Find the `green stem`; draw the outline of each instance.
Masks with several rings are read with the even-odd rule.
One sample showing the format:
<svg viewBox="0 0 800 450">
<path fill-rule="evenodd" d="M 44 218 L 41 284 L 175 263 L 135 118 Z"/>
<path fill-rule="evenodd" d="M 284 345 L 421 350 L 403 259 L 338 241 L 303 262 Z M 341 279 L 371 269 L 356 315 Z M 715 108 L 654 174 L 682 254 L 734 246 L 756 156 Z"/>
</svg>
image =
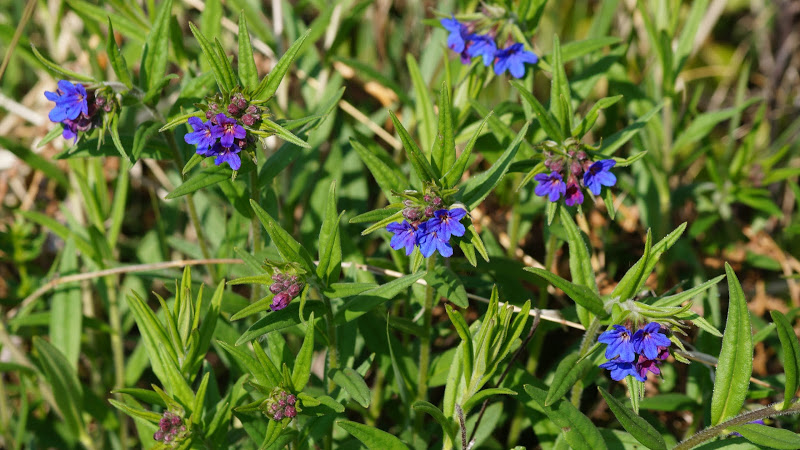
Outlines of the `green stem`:
<svg viewBox="0 0 800 450">
<path fill-rule="evenodd" d="M 600 318 L 595 317 L 586 330 L 579 349 L 579 353 L 580 357 L 584 357 L 594 343 L 601 325 Z M 583 389 L 583 383 L 579 380 L 573 387 L 571 391 L 571 401 L 574 406 L 579 407 L 580 403 L 580 399 Z"/>
<path fill-rule="evenodd" d="M 105 282 L 108 295 L 109 308 L 108 306 L 109 323 L 111 330 L 110 339 L 114 369 L 114 390 L 125 388 L 124 375 L 125 371 L 124 346 L 122 337 L 123 333 L 121 322 L 121 314 L 114 281 L 114 277 L 106 277 Z M 120 421 L 120 446 L 127 449 L 128 431 L 126 426 L 127 420 L 126 415 L 120 410 L 118 410 L 118 417 Z M 122 402 L 121 394 L 115 394 L 116 400 Z"/>
<path fill-rule="evenodd" d="M 721 433 L 726 429 L 733 426 L 745 424 L 749 422 L 766 418 L 782 415 L 800 413 L 800 400 L 795 400 L 788 408 L 781 410 L 777 409 L 783 404 L 783 401 L 774 403 L 766 407 L 745 413 L 717 425 L 705 429 L 685 440 L 676 446 L 673 450 L 688 450 L 698 445 L 715 437 Z"/>
<path fill-rule="evenodd" d="M 425 331 L 420 340 L 420 350 L 418 380 L 417 400 L 422 401 L 427 401 L 428 379 L 428 374 L 430 362 L 430 350 L 431 334 L 432 312 L 434 300 L 434 288 L 429 284 L 426 285 L 422 326 Z M 427 265 L 427 272 L 432 273 L 436 267 L 435 263 L 436 259 L 435 254 L 428 258 Z"/>
<path fill-rule="evenodd" d="M 320 296 L 324 302 L 327 328 L 328 352 L 328 370 L 324 373 L 327 380 L 327 393 L 331 395 L 336 386 L 328 374 L 332 369 L 338 369 L 339 365 L 337 343 L 336 331 L 332 306 L 330 300 L 320 292 Z M 324 448 L 327 450 L 333 449 L 333 427 L 330 427 L 324 439 Z"/>
<path fill-rule="evenodd" d="M 251 228 L 252 236 L 253 254 L 255 255 L 263 249 L 263 242 L 261 238 L 261 224 L 255 214 L 251 219 Z M 258 184 L 257 170 L 250 171 L 251 198 L 257 203 L 259 203 L 260 197 L 260 190 Z M 260 298 L 261 294 L 261 289 L 259 284 L 254 284 L 251 293 L 251 302 L 254 302 Z"/>
</svg>

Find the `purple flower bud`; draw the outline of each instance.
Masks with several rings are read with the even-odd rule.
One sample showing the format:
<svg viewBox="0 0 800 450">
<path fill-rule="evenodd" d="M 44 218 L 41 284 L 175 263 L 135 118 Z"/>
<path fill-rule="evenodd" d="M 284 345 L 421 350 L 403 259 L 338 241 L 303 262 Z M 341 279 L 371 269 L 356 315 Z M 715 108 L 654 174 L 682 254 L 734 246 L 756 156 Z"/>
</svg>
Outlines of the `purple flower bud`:
<svg viewBox="0 0 800 450">
<path fill-rule="evenodd" d="M 239 114 L 239 112 L 240 112 L 238 107 L 232 103 L 228 106 L 227 111 L 230 114 L 228 115 L 235 116 Z"/>
<path fill-rule="evenodd" d="M 283 419 L 283 411 L 278 411 L 273 415 L 273 419 L 276 421 L 279 421 Z"/>
<path fill-rule="evenodd" d="M 429 207 L 426 207 L 424 212 L 426 217 L 433 217 L 436 210 L 436 208 L 432 206 L 427 206 Z"/>
<path fill-rule="evenodd" d="M 173 416 L 171 421 L 173 426 L 176 426 L 181 424 L 182 423 L 182 419 L 179 416 L 175 415 L 177 416 Z"/>
<path fill-rule="evenodd" d="M 213 119 L 216 113 L 212 110 L 210 109 L 205 112 L 206 119 L 210 120 Z"/>
<path fill-rule="evenodd" d="M 277 294 L 283 291 L 283 287 L 282 283 L 275 283 L 269 286 L 270 293 Z"/>
<path fill-rule="evenodd" d="M 296 297 L 302 292 L 303 286 L 301 283 L 295 283 L 290 286 L 288 290 L 289 295 L 294 298 L 295 297 Z"/>
<path fill-rule="evenodd" d="M 431 199 L 430 195 L 426 195 L 428 194 L 424 195 L 423 200 L 426 202 L 430 202 L 431 200 Z"/>
<path fill-rule="evenodd" d="M 575 155 L 575 151 L 573 150 L 569 150 L 567 153 L 569 157 L 574 157 Z"/>
<path fill-rule="evenodd" d="M 287 292 L 281 292 L 275 296 L 270 307 L 272 311 L 277 311 L 285 308 L 290 302 L 292 298 Z"/>
<path fill-rule="evenodd" d="M 285 275 L 281 273 L 275 273 L 271 277 L 273 281 L 280 282 L 285 278 Z"/>
<path fill-rule="evenodd" d="M 287 402 L 291 405 L 295 405 L 296 401 L 296 397 L 293 395 L 289 395 L 287 398 Z"/>
<path fill-rule="evenodd" d="M 439 197 L 435 197 L 433 200 L 433 204 L 436 206 L 441 206 L 442 202 L 442 199 Z"/>
<path fill-rule="evenodd" d="M 293 407 L 295 406 L 287 406 L 285 409 L 285 413 L 286 417 L 293 418 L 296 416 L 296 409 Z"/>
<path fill-rule="evenodd" d="M 103 106 L 103 110 L 106 112 L 111 112 L 113 106 L 111 103 L 107 103 Z"/>
<path fill-rule="evenodd" d="M 174 438 L 175 436 L 172 434 L 166 434 L 164 437 L 164 442 L 171 442 Z"/>
<path fill-rule="evenodd" d="M 247 107 L 247 103 L 245 99 L 241 96 L 236 99 L 236 106 L 240 109 L 244 109 Z"/>
<path fill-rule="evenodd" d="M 411 208 L 407 208 L 403 210 L 403 216 L 409 221 L 413 222 L 419 219 L 420 217 L 420 213 L 417 209 Z"/>
<path fill-rule="evenodd" d="M 551 164 L 551 160 L 550 159 L 546 159 L 544 162 L 545 167 L 549 169 L 550 169 Z"/>
<path fill-rule="evenodd" d="M 299 279 L 297 275 L 293 275 L 288 279 L 293 283 L 298 281 Z"/>
<path fill-rule="evenodd" d="M 101 107 L 106 103 L 106 99 L 103 97 L 97 97 L 95 100 L 95 104 L 97 107 Z"/>
<path fill-rule="evenodd" d="M 414 202 L 411 200 L 407 199 L 403 201 L 403 204 L 407 207 L 412 207 L 414 206 Z"/>
<path fill-rule="evenodd" d="M 242 122 L 247 126 L 251 126 L 255 123 L 256 119 L 255 117 L 249 114 L 245 114 L 242 118 Z"/>
<path fill-rule="evenodd" d="M 580 160 L 584 160 L 588 158 L 588 156 L 585 151 L 581 150 L 582 151 L 577 152 L 576 157 Z"/>
<path fill-rule="evenodd" d="M 570 165 L 570 169 L 571 173 L 577 177 L 580 177 L 583 171 L 583 168 L 581 163 L 577 161 L 572 161 Z"/>
<path fill-rule="evenodd" d="M 553 161 L 552 161 L 550 166 L 549 169 L 554 172 L 560 172 L 563 168 L 563 161 L 561 160 L 555 160 Z"/>
<path fill-rule="evenodd" d="M 280 399 L 278 402 L 278 405 L 281 407 L 285 407 L 286 405 L 286 401 L 284 399 Z"/>
<path fill-rule="evenodd" d="M 162 441 L 160 440 L 164 439 L 164 433 L 161 431 L 156 431 L 153 436 L 153 439 L 157 441 Z"/>
<path fill-rule="evenodd" d="M 247 109 L 246 111 L 248 114 L 255 115 L 259 115 L 261 111 L 260 112 L 260 108 L 254 105 L 250 105 Z"/>
</svg>

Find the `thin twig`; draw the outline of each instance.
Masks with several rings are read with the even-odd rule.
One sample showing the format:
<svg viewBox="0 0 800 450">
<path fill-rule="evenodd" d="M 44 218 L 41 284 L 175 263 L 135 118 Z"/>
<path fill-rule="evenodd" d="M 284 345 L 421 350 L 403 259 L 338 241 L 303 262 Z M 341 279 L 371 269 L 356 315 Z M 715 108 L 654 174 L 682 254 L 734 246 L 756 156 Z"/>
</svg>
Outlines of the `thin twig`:
<svg viewBox="0 0 800 450">
<path fill-rule="evenodd" d="M 534 321 L 528 334 L 522 344 L 512 357 L 494 387 L 499 387 L 502 383 L 510 371 L 511 368 L 516 361 L 526 349 L 536 330 L 539 324 L 541 316 L 539 308 L 534 308 Z M 470 436 L 470 440 L 474 439 L 475 434 L 487 408 L 489 400 L 488 398 L 483 401 L 481 410 L 472 432 Z"/>
<path fill-rule="evenodd" d="M 7 48 L 7 52 L 0 66 L 0 80 L 2 80 L 3 75 L 9 63 L 14 50 L 18 42 L 27 23 L 30 19 L 38 3 L 36 0 L 29 0 L 25 8 L 21 19 L 17 27 L 10 43 Z"/>
<path fill-rule="evenodd" d="M 466 432 L 466 426 L 464 414 L 462 407 L 458 404 L 456 404 L 455 407 L 459 420 L 461 433 L 462 447 L 463 450 L 467 450 L 468 448 Z"/>
</svg>

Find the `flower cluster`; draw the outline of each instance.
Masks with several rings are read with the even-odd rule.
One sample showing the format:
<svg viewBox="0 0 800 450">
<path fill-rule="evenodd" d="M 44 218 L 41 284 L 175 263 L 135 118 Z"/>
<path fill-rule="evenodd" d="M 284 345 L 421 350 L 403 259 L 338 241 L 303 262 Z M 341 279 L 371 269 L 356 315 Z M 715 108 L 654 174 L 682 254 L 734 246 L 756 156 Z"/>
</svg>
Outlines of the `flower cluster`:
<svg viewBox="0 0 800 450">
<path fill-rule="evenodd" d="M 189 144 L 196 145 L 196 153 L 203 156 L 214 156 L 216 166 L 226 162 L 233 170 L 239 170 L 241 166 L 241 159 L 239 153 L 250 144 L 255 143 L 255 138 L 247 133 L 245 126 L 250 127 L 261 120 L 262 109 L 258 106 L 250 104 L 241 93 L 235 93 L 227 103 L 224 112 L 220 110 L 220 106 L 225 103 L 220 100 L 209 102 L 205 115 L 207 120 L 203 121 L 197 117 L 189 118 L 188 123 L 193 127 L 193 132 L 186 134 L 183 139 Z"/>
<path fill-rule="evenodd" d="M 63 139 L 73 139 L 73 142 L 77 142 L 79 132 L 87 132 L 99 125 L 100 121 L 98 111 L 111 112 L 117 104 L 113 94 L 102 91 L 87 91 L 85 87 L 79 83 L 74 84 L 66 80 L 59 80 L 56 92 L 45 91 L 46 98 L 56 104 L 50 112 L 49 117 L 52 122 L 61 123 L 63 128 L 62 135 Z"/>
<path fill-rule="evenodd" d="M 417 245 L 425 258 L 429 257 L 437 250 L 443 257 L 450 257 L 454 253 L 450 241 L 451 236 L 462 237 L 465 233 L 467 228 L 459 221 L 467 215 L 467 211 L 461 207 L 450 208 L 445 206 L 442 198 L 435 193 L 424 194 L 420 200 L 413 197 L 404 200 L 403 221 L 389 224 L 386 229 L 394 234 L 390 242 L 391 249 L 397 250 L 404 248 L 409 256 Z"/>
<path fill-rule="evenodd" d="M 494 65 L 494 73 L 501 76 L 507 69 L 516 79 L 525 76 L 525 63 L 534 64 L 538 63 L 538 56 L 534 53 L 525 49 L 522 43 L 514 42 L 509 39 L 505 48 L 499 49 L 495 41 L 496 30 L 492 29 L 486 34 L 475 33 L 477 22 L 463 23 L 453 17 L 439 20 L 441 24 L 449 33 L 447 44 L 450 49 L 459 54 L 463 64 L 469 64 L 472 58 L 481 57 L 485 66 Z"/>
<path fill-rule="evenodd" d="M 547 197 L 551 202 L 555 202 L 564 197 L 566 205 L 571 206 L 582 203 L 584 199 L 582 187 L 586 188 L 594 195 L 599 195 L 603 186 L 612 186 L 616 184 L 616 176 L 609 170 L 616 165 L 616 161 L 609 159 L 600 160 L 592 162 L 584 150 L 569 150 L 564 154 L 547 153 L 547 157 L 544 163 L 551 173 L 538 173 L 534 178 L 538 183 L 535 189 L 535 194 L 542 197 Z"/>
<path fill-rule="evenodd" d="M 270 396 L 265 402 L 263 406 L 264 414 L 271 419 L 276 421 L 280 421 L 285 418 L 291 419 L 296 417 L 298 409 L 297 400 L 296 396 L 278 387 L 276 387 L 272 392 Z"/>
<path fill-rule="evenodd" d="M 270 285 L 269 289 L 274 295 L 272 303 L 270 307 L 272 311 L 277 311 L 283 309 L 296 297 L 302 292 L 304 285 L 299 279 L 297 275 L 288 276 L 282 273 L 275 273 L 272 277 L 274 283 Z"/>
<path fill-rule="evenodd" d="M 607 344 L 605 356 L 609 361 L 599 366 L 610 371 L 610 375 L 613 380 L 619 381 L 628 376 L 632 376 L 636 379 L 643 382 L 647 379 L 647 373 L 651 372 L 656 375 L 660 374 L 660 365 L 669 355 L 668 349 L 671 344 L 670 339 L 661 332 L 662 328 L 658 322 L 652 322 L 633 333 L 627 327 L 620 325 L 615 325 L 609 330 L 601 334 L 598 338 L 599 342 Z"/>
<path fill-rule="evenodd" d="M 159 422 L 159 429 L 153 435 L 154 440 L 169 443 L 181 440 L 186 434 L 187 430 L 182 418 L 178 415 L 172 412 L 167 411 L 163 415 Z"/>
</svg>

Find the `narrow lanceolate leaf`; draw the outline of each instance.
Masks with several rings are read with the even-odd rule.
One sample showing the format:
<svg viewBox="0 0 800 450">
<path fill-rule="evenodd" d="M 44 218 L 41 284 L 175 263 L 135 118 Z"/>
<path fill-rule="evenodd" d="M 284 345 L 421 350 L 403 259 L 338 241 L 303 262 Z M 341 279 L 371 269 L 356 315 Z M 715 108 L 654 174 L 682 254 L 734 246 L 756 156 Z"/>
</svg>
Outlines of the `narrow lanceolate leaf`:
<svg viewBox="0 0 800 450">
<path fill-rule="evenodd" d="M 238 63 L 238 73 L 240 81 L 246 89 L 255 89 L 259 82 L 258 77 L 257 70 L 253 56 L 253 52 L 247 25 L 246 17 L 244 10 L 240 14 L 239 23 L 238 46 L 239 44 Z"/>
<path fill-rule="evenodd" d="M 729 289 L 729 301 L 728 312 L 716 374 L 711 404 L 711 422 L 713 426 L 738 414 L 744 403 L 747 393 L 752 370 L 753 358 L 753 349 L 750 319 L 745 297 L 738 279 L 727 262 L 725 266 Z"/>
<path fill-rule="evenodd" d="M 350 397 L 365 408 L 369 407 L 371 398 L 369 389 L 363 378 L 354 370 L 350 368 L 345 368 L 340 370 L 338 369 L 331 371 L 330 375 L 332 379 L 337 385 L 343 387 Z"/>
<path fill-rule="evenodd" d="M 492 396 L 499 395 L 505 395 L 516 396 L 517 392 L 513 390 L 506 388 L 487 388 L 489 389 L 484 389 L 478 392 L 468 399 L 464 404 L 463 410 L 465 414 L 469 413 L 471 410 L 473 408 L 479 404 L 484 400 Z"/>
<path fill-rule="evenodd" d="M 646 113 L 631 125 L 603 139 L 600 152 L 606 155 L 612 155 L 623 145 L 636 135 L 647 123 L 663 106 L 663 104 L 659 104 Z"/>
<path fill-rule="evenodd" d="M 560 142 L 564 140 L 565 136 L 559 126 L 557 121 L 544 107 L 522 83 L 512 80 L 511 83 L 518 91 L 533 110 L 540 125 L 550 139 Z"/>
<path fill-rule="evenodd" d="M 600 110 L 605 109 L 613 105 L 623 98 L 622 94 L 616 96 L 603 98 L 597 101 L 584 118 L 577 126 L 574 131 L 574 136 L 581 138 L 593 127 L 599 117 Z"/>
<path fill-rule="evenodd" d="M 432 182 L 438 178 L 427 158 L 402 124 L 392 111 L 389 111 L 390 116 L 397 131 L 404 148 L 411 163 L 417 175 L 423 182 L 427 181 Z"/>
<path fill-rule="evenodd" d="M 786 449 L 788 450 L 800 448 L 800 435 L 797 434 L 787 429 L 780 429 L 764 425 L 754 424 L 744 424 L 739 426 L 731 427 L 730 429 L 741 434 L 746 439 L 762 448 Z"/>
<path fill-rule="evenodd" d="M 412 406 L 415 411 L 424 412 L 434 418 L 439 424 L 444 432 L 450 437 L 451 441 L 455 442 L 455 424 L 446 418 L 441 410 L 431 403 L 424 401 L 416 401 Z"/>
<path fill-rule="evenodd" d="M 530 267 L 526 267 L 525 270 L 536 274 L 547 280 L 554 286 L 560 289 L 577 304 L 585 308 L 593 313 L 602 317 L 608 316 L 604 309 L 602 300 L 599 295 L 587 287 L 572 283 L 544 269 Z"/>
<path fill-rule="evenodd" d="M 797 337 L 791 324 L 781 312 L 774 310 L 770 313 L 776 326 L 781 344 L 783 353 L 784 370 L 786 380 L 783 407 L 785 409 L 790 405 L 795 396 L 798 387 L 800 374 L 800 345 Z"/>
<path fill-rule="evenodd" d="M 148 35 L 143 54 L 140 70 L 142 83 L 142 87 L 145 91 L 149 91 L 163 79 L 166 70 L 169 50 L 169 29 L 172 5 L 172 0 L 165 0 L 159 7 L 152 27 Z"/>
<path fill-rule="evenodd" d="M 444 168 L 447 170 L 441 181 L 444 188 L 453 188 L 460 180 L 469 162 L 469 158 L 477 140 L 490 117 L 491 117 L 494 112 L 490 111 L 478 127 L 475 132 L 467 143 L 465 147 L 454 163 L 451 168 Z"/>
<path fill-rule="evenodd" d="M 570 256 L 569 261 L 571 277 L 573 283 L 587 287 L 597 293 L 598 291 L 594 272 L 591 263 L 591 256 L 584 240 L 583 235 L 570 214 L 565 208 L 559 208 L 561 222 L 567 232 L 568 244 Z"/>
<path fill-rule="evenodd" d="M 575 383 L 581 379 L 593 364 L 592 358 L 581 358 L 580 353 L 576 351 L 564 357 L 556 368 L 552 383 L 547 393 L 545 401 L 545 405 L 551 405 L 563 397 L 572 387 Z"/>
<path fill-rule="evenodd" d="M 529 123 L 526 123 L 506 150 L 496 162 L 486 171 L 472 178 L 465 184 L 461 190 L 461 201 L 471 210 L 477 207 L 489 194 L 497 185 L 506 173 L 518 150 L 521 142 L 526 135 Z"/>
<path fill-rule="evenodd" d="M 302 345 L 295 360 L 292 375 L 292 381 L 295 391 L 302 391 L 305 387 L 310 377 L 314 343 L 314 314 L 312 313 L 306 327 L 305 337 Z"/>
<path fill-rule="evenodd" d="M 417 63 L 412 54 L 406 54 L 406 60 L 409 74 L 411 76 L 415 94 L 416 118 L 419 125 L 419 133 L 421 142 L 426 154 L 430 152 L 433 146 L 436 127 L 436 122 L 434 116 L 434 112 L 433 103 L 430 98 L 428 88 L 425 83 Z"/>
<path fill-rule="evenodd" d="M 347 301 L 344 306 L 337 314 L 336 321 L 338 323 L 348 322 L 362 315 L 383 303 L 395 297 L 427 274 L 424 270 L 416 273 L 393 280 L 376 288 L 366 291 L 359 295 Z"/>
<path fill-rule="evenodd" d="M 82 321 L 83 316 L 82 312 L 81 289 L 79 283 L 75 282 L 59 286 L 53 295 L 50 318 L 50 337 L 54 345 L 64 356 L 72 370 L 77 370 L 77 365 L 80 352 L 81 341 Z M 76 247 L 74 239 L 68 239 L 61 253 L 61 260 L 59 264 L 59 273 L 64 274 L 74 273 L 78 267 Z"/>
<path fill-rule="evenodd" d="M 526 392 L 541 408 L 547 417 L 564 432 L 564 436 L 571 449 L 599 450 L 608 448 L 599 431 L 591 421 L 574 406 L 570 402 L 563 400 L 557 402 L 551 406 L 545 406 L 546 392 L 531 385 L 525 385 L 524 388 Z"/>
<path fill-rule="evenodd" d="M 91 77 L 68 70 L 63 68 L 44 57 L 32 43 L 31 45 L 31 49 L 35 57 L 44 65 L 46 70 L 60 78 L 85 82 L 94 82 L 95 80 Z"/>
<path fill-rule="evenodd" d="M 400 192 L 406 188 L 408 184 L 403 173 L 386 151 L 373 144 L 369 141 L 363 142 L 355 138 L 351 138 L 350 141 L 352 147 L 358 154 L 362 161 L 367 167 L 388 200 L 392 198 L 392 191 Z M 355 223 L 351 218 L 351 223 Z"/>
<path fill-rule="evenodd" d="M 642 256 L 636 264 L 624 275 L 622 279 L 614 289 L 611 294 L 611 298 L 618 298 L 620 302 L 633 298 L 648 277 L 649 273 L 647 271 L 649 259 L 651 258 L 652 236 L 650 229 L 648 229 L 645 244 L 645 248 Z"/>
<path fill-rule="evenodd" d="M 460 338 L 461 338 L 463 347 L 462 351 L 464 367 L 464 379 L 466 385 L 471 381 L 474 364 L 474 346 L 471 333 L 465 319 L 463 317 L 459 312 L 453 310 L 450 305 L 445 305 L 446 311 Z"/>
<path fill-rule="evenodd" d="M 226 75 L 224 64 L 228 64 L 227 61 L 221 61 L 213 45 L 194 24 L 190 22 L 189 25 L 190 29 L 197 40 L 203 53 L 211 67 L 217 84 L 221 91 L 227 92 L 234 88 L 229 84 Z"/>
<path fill-rule="evenodd" d="M 625 430 L 629 432 L 633 437 L 648 448 L 658 450 L 667 448 L 662 436 L 657 430 L 644 419 L 629 409 L 621 402 L 615 398 L 604 389 L 598 386 L 599 391 L 606 401 L 609 407 Z"/>
<path fill-rule="evenodd" d="M 310 274 L 316 273 L 315 266 L 307 250 L 303 247 L 293 238 L 262 208 L 252 198 L 250 202 L 253 209 L 269 235 L 279 252 L 286 262 L 298 262 L 306 272 Z"/>
<path fill-rule="evenodd" d="M 132 295 L 127 296 L 127 302 L 135 320 L 149 357 L 151 366 L 154 372 L 159 379 L 165 379 L 166 375 L 165 362 L 159 349 L 159 345 L 171 351 L 173 348 L 169 335 L 145 301 L 139 297 L 137 293 L 132 292 Z M 173 360 L 177 360 L 177 355 L 173 353 L 169 355 Z"/>
<path fill-rule="evenodd" d="M 106 49 L 110 64 L 120 82 L 129 88 L 133 86 L 127 63 L 119 48 L 116 43 L 112 23 L 110 17 L 108 19 L 108 36 Z"/>
<path fill-rule="evenodd" d="M 553 55 L 552 62 L 553 76 L 551 86 L 550 110 L 559 123 L 563 136 L 571 136 L 571 125 L 572 115 L 570 101 L 571 96 L 568 82 L 563 64 L 560 43 L 557 35 L 554 35 L 553 44 Z"/>
<path fill-rule="evenodd" d="M 631 297 L 622 297 L 622 295 L 633 295 L 641 291 L 649 275 L 654 269 L 662 254 L 674 245 L 687 227 L 685 222 L 660 241 L 651 247 L 645 258 L 644 256 L 632 267 L 627 272 L 612 293 L 612 297 L 619 296 L 621 302 Z"/>
<path fill-rule="evenodd" d="M 438 133 L 432 151 L 431 160 L 433 165 L 437 168 L 439 173 L 444 174 L 452 167 L 456 160 L 456 154 L 452 112 L 448 83 L 443 81 L 440 91 L 438 104 L 439 108 L 439 116 Z"/>
<path fill-rule="evenodd" d="M 319 263 L 317 266 L 317 275 L 323 281 L 326 286 L 333 282 L 338 281 L 341 268 L 342 255 L 339 224 L 342 215 L 337 213 L 336 198 L 336 185 L 334 181 L 330 186 L 325 215 L 319 235 Z"/>
<path fill-rule="evenodd" d="M 304 305 L 302 321 L 300 315 L 300 302 L 295 302 L 291 303 L 285 308 L 279 311 L 271 312 L 264 317 L 260 319 L 244 332 L 235 343 L 237 346 L 253 340 L 272 332 L 279 331 L 302 323 L 307 321 L 313 312 L 318 316 L 324 313 L 324 307 L 321 301 L 309 301 Z"/>
<path fill-rule="evenodd" d="M 343 429 L 356 438 L 370 450 L 408 450 L 408 447 L 399 439 L 393 435 L 384 431 L 360 423 L 344 420 L 336 421 L 336 425 Z"/>
<path fill-rule="evenodd" d="M 289 69 L 293 61 L 302 48 L 307 38 L 312 30 L 308 30 L 294 42 L 273 68 L 261 81 L 253 96 L 254 99 L 263 100 L 267 100 L 273 96 L 277 90 L 282 80 Z"/>
<path fill-rule="evenodd" d="M 84 425 L 81 414 L 83 407 L 83 395 L 81 386 L 75 372 L 59 350 L 45 340 L 35 336 L 33 340 L 34 347 L 37 351 L 40 364 L 44 372 L 46 380 L 51 386 L 54 398 L 67 426 L 74 436 L 84 432 Z"/>
</svg>

